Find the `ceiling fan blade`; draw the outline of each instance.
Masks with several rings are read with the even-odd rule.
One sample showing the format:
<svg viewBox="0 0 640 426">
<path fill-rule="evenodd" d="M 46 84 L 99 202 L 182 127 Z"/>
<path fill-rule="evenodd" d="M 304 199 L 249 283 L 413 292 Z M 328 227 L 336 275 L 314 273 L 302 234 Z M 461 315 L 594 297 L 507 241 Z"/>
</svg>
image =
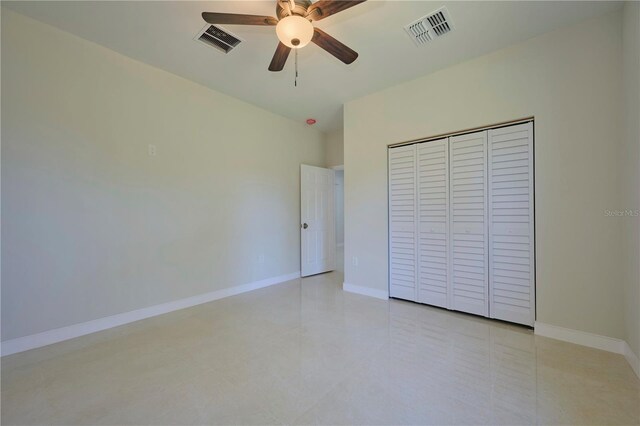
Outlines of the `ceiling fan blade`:
<svg viewBox="0 0 640 426">
<path fill-rule="evenodd" d="M 323 31 L 318 28 L 314 28 L 314 35 L 311 41 L 328 52 L 346 64 L 350 64 L 356 60 L 358 56 L 358 53 L 348 47 Z"/>
<path fill-rule="evenodd" d="M 312 4 L 307 10 L 306 17 L 314 21 L 320 20 L 337 13 L 362 3 L 367 0 L 321 0 Z"/>
<path fill-rule="evenodd" d="M 222 13 L 208 12 L 203 12 L 202 16 L 205 21 L 210 24 L 248 25 L 258 25 L 273 26 L 277 25 L 278 21 L 276 18 L 268 16 Z"/>
<path fill-rule="evenodd" d="M 284 67 L 291 49 L 282 43 L 280 42 L 278 45 L 271 62 L 269 66 L 269 71 L 281 71 Z"/>
</svg>

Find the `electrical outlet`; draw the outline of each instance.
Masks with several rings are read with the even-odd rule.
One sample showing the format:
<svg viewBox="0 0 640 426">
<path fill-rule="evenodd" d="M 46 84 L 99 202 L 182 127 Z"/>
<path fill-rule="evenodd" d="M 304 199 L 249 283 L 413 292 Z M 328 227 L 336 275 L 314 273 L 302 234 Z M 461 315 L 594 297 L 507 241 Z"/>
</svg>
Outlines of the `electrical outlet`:
<svg viewBox="0 0 640 426">
<path fill-rule="evenodd" d="M 358 267 L 359 261 L 358 257 L 354 256 L 352 258 L 352 264 L 354 267 Z"/>
<path fill-rule="evenodd" d="M 157 154 L 156 145 L 152 144 L 149 144 L 148 147 L 148 155 L 151 156 L 156 156 Z"/>
<path fill-rule="evenodd" d="M 264 264 L 265 262 L 265 258 L 264 254 L 260 254 L 258 258 L 259 265 L 260 264 Z"/>
</svg>

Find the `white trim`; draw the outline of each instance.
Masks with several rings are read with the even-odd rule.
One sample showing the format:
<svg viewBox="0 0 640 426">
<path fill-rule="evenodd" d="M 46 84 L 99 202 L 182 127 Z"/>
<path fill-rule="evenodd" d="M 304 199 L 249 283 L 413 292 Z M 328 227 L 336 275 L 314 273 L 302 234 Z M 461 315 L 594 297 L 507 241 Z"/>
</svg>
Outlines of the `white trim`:
<svg viewBox="0 0 640 426">
<path fill-rule="evenodd" d="M 338 165 L 330 167 L 332 169 L 336 171 L 344 171 L 344 165 Z"/>
<path fill-rule="evenodd" d="M 626 359 L 637 376 L 640 378 L 640 358 L 632 350 L 628 343 L 624 341 L 624 355 Z"/>
<path fill-rule="evenodd" d="M 351 284 L 344 282 L 343 285 L 343 290 L 347 292 L 358 294 L 375 298 L 385 300 L 389 299 L 388 291 L 382 290 L 373 289 L 368 287 L 364 287 Z"/>
<path fill-rule="evenodd" d="M 619 354 L 624 354 L 624 346 L 626 342 L 620 339 L 613 338 L 572 329 L 565 328 L 536 321 L 534 327 L 534 334 L 541 336 L 551 338 L 576 344 Z"/>
<path fill-rule="evenodd" d="M 1 342 L 1 355 L 5 356 L 44 346 L 111 328 L 178 310 L 228 297 L 273 285 L 300 278 L 300 271 L 219 290 L 144 308 L 69 326 L 46 331 L 40 333 Z"/>
</svg>

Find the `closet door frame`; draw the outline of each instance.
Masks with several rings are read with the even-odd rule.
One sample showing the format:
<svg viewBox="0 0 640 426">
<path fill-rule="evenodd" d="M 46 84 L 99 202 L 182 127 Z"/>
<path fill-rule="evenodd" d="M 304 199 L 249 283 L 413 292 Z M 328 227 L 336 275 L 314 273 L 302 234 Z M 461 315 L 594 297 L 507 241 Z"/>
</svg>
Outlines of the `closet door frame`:
<svg viewBox="0 0 640 426">
<path fill-rule="evenodd" d="M 393 297 L 391 290 L 391 177 L 391 149 L 414 146 L 414 196 L 418 197 L 418 149 L 417 145 L 447 138 L 448 152 L 448 193 L 447 244 L 447 261 L 449 266 L 447 280 L 448 284 L 447 309 L 456 311 L 453 300 L 453 230 L 453 207 L 451 186 L 453 181 L 451 173 L 453 169 L 451 163 L 453 159 L 451 138 L 478 133 L 485 132 L 485 183 L 486 193 L 484 201 L 485 240 L 484 244 L 486 256 L 485 268 L 487 285 L 485 294 L 487 299 L 487 312 L 484 316 L 493 318 L 492 279 L 491 273 L 492 251 L 492 221 L 489 214 L 491 192 L 489 174 L 491 170 L 489 135 L 489 131 L 507 127 L 526 124 L 530 126 L 529 165 L 530 172 L 529 177 L 531 191 L 529 197 L 531 216 L 529 223 L 530 247 L 531 283 L 530 281 L 531 297 L 530 322 L 524 325 L 533 326 L 537 315 L 536 268 L 536 238 L 535 223 L 536 219 L 535 208 L 535 121 L 533 116 L 525 119 L 510 121 L 432 137 L 404 143 L 393 144 L 387 147 L 388 157 L 388 175 L 389 227 L 388 231 L 389 245 L 389 295 Z M 409 300 L 418 301 L 419 295 L 419 226 L 420 222 L 418 201 L 414 203 L 415 211 L 414 251 L 415 257 L 414 298 Z M 470 312 L 477 315 L 484 315 Z"/>
</svg>

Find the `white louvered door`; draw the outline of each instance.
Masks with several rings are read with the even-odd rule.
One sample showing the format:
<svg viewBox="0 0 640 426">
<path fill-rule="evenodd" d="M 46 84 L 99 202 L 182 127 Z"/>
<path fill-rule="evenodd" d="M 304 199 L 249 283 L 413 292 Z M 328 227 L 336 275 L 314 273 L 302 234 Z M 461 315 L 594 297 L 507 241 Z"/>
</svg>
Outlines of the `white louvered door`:
<svg viewBox="0 0 640 426">
<path fill-rule="evenodd" d="M 451 241 L 450 254 L 451 263 L 450 270 L 450 309 L 486 316 L 489 316 L 488 289 L 488 268 L 487 207 L 487 131 L 473 133 L 449 138 L 450 178 L 450 237 Z"/>
<path fill-rule="evenodd" d="M 488 139 L 489 179 L 489 242 L 490 312 L 492 318 L 533 326 L 535 311 L 534 222 L 533 177 L 533 122 L 513 126 L 489 130 Z"/>
<path fill-rule="evenodd" d="M 389 190 L 389 262 L 390 296 L 408 300 L 417 301 L 416 283 L 417 277 L 416 243 L 417 243 L 416 232 L 417 219 L 416 204 L 416 145 L 412 145 L 390 149 L 388 154 Z"/>
<path fill-rule="evenodd" d="M 424 303 L 442 307 L 448 307 L 448 271 L 449 267 L 448 238 L 449 193 L 448 148 L 448 140 L 446 138 L 417 145 L 418 231 L 418 287 L 417 302 Z"/>
<path fill-rule="evenodd" d="M 521 124 L 492 129 L 389 149 L 389 238 L 390 296 L 521 324 L 533 326 L 535 319 L 535 285 L 533 121 Z"/>
</svg>

